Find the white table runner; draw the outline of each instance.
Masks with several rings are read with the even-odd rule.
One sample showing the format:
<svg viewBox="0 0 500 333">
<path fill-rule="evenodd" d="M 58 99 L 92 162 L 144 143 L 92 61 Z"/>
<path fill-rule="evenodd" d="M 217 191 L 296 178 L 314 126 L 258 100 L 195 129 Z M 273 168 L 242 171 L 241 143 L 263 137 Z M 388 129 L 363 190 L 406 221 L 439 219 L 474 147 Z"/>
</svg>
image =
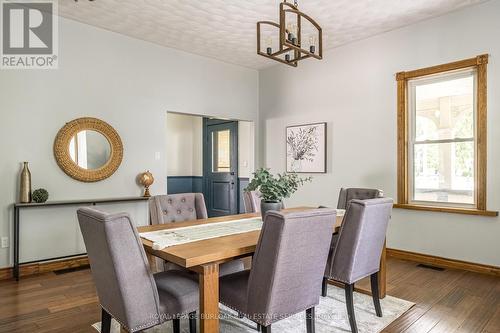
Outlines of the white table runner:
<svg viewBox="0 0 500 333">
<path fill-rule="evenodd" d="M 208 239 L 220 237 L 253 231 L 262 229 L 262 218 L 258 217 L 254 218 L 241 219 L 224 222 L 212 223 L 157 231 L 140 233 L 140 237 L 153 242 L 153 250 L 160 250 L 167 247 Z"/>
</svg>

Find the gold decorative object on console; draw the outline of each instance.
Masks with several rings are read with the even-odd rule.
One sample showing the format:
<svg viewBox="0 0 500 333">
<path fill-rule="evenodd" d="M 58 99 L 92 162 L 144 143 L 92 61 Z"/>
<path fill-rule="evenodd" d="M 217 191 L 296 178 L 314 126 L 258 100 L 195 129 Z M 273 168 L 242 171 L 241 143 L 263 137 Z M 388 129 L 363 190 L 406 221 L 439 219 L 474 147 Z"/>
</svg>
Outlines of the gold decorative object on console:
<svg viewBox="0 0 500 333">
<path fill-rule="evenodd" d="M 32 201 L 31 198 L 31 173 L 28 166 L 28 162 L 23 162 L 23 168 L 21 172 L 20 187 L 20 198 L 19 196 L 20 203 L 29 203 Z"/>
<path fill-rule="evenodd" d="M 322 28 L 310 17 L 299 10 L 297 0 L 292 4 L 285 0 L 280 4 L 279 15 L 279 24 L 271 21 L 261 21 L 257 22 L 257 54 L 297 68 L 298 61 L 309 58 L 322 59 Z M 272 36 L 264 36 L 264 40 L 266 44 L 266 52 L 261 51 L 261 42 L 263 39 L 261 36 L 261 28 L 265 25 L 275 28 L 277 32 L 275 39 L 279 41 L 278 49 L 273 50 L 272 45 Z M 315 31 L 311 32 L 308 36 L 303 36 L 304 30 L 302 18 L 309 23 Z M 295 22 L 287 22 L 287 16 L 295 16 Z"/>
<path fill-rule="evenodd" d="M 151 172 L 149 170 L 139 175 L 139 183 L 145 187 L 145 189 L 143 197 L 150 197 L 149 186 L 151 186 L 154 182 L 154 178 Z"/>
</svg>

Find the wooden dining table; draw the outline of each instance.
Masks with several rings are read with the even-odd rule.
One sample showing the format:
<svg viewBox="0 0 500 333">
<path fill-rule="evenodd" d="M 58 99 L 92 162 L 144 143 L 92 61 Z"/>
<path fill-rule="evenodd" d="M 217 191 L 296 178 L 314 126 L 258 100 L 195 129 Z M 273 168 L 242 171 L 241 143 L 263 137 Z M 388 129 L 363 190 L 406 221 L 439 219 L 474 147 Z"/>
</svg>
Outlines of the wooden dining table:
<svg viewBox="0 0 500 333">
<path fill-rule="evenodd" d="M 189 269 L 199 275 L 200 333 L 219 333 L 219 265 L 232 260 L 252 256 L 255 251 L 261 230 L 248 232 L 197 241 L 189 243 L 167 247 L 160 250 L 154 250 L 152 242 L 144 238 L 141 239 L 149 260 L 152 270 L 156 272 L 155 257 L 163 259 Z M 179 228 L 184 227 L 259 217 L 260 213 L 242 214 L 172 223 L 138 227 L 139 233 Z M 385 253 L 385 245 L 381 260 L 379 278 L 379 287 L 381 298 L 385 297 L 386 290 Z M 338 232 L 344 216 L 338 215 L 332 233 Z M 283 211 L 294 211 L 312 209 L 307 207 L 287 208 Z M 369 290 L 358 288 L 357 291 L 370 294 Z M 333 280 L 331 284 L 337 284 Z"/>
</svg>

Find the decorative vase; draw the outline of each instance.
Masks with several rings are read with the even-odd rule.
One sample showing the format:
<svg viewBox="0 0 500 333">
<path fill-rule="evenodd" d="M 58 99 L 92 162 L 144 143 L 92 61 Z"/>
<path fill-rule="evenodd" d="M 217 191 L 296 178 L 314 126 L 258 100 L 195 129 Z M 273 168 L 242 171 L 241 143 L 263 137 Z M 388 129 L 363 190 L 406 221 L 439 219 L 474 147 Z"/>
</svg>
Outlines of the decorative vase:
<svg viewBox="0 0 500 333">
<path fill-rule="evenodd" d="M 31 201 L 31 173 L 28 166 L 28 162 L 23 162 L 23 168 L 21 173 L 20 186 L 20 202 L 23 203 L 30 203 Z"/>
<path fill-rule="evenodd" d="M 281 201 L 277 202 L 273 202 L 261 200 L 261 212 L 262 218 L 264 221 L 265 215 L 268 211 L 274 210 L 275 211 L 279 211 L 283 208 L 283 204 Z"/>
<path fill-rule="evenodd" d="M 291 162 L 291 171 L 293 172 L 297 172 L 301 171 L 302 167 L 302 161 L 300 160 L 293 159 Z"/>
</svg>

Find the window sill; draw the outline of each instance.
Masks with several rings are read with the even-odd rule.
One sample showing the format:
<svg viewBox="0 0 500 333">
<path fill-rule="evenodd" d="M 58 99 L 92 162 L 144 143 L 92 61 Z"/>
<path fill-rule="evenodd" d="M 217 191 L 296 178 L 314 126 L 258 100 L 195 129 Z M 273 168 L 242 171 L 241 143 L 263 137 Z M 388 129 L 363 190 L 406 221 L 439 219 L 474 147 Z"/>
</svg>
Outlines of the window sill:
<svg viewBox="0 0 500 333">
<path fill-rule="evenodd" d="M 498 211 L 494 211 L 471 209 L 466 208 L 450 207 L 445 207 L 429 206 L 406 204 L 394 204 L 393 208 L 403 209 L 438 212 L 451 213 L 471 215 L 487 216 L 491 217 L 495 217 L 499 215 Z"/>
</svg>

